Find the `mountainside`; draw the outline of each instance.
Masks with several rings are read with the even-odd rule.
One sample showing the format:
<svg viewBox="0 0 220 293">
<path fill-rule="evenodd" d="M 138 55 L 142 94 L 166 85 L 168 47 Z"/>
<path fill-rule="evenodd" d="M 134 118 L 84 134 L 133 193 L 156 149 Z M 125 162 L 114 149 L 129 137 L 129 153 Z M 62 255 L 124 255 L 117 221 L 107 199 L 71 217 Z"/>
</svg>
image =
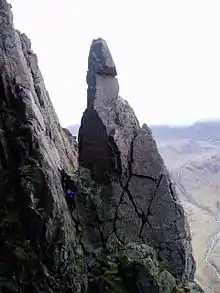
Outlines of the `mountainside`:
<svg viewBox="0 0 220 293">
<path fill-rule="evenodd" d="M 192 251 L 191 234 L 185 213 L 151 132 L 147 125 L 140 126 L 133 110 L 126 101 L 118 96 L 119 87 L 116 68 L 106 42 L 102 39 L 94 40 L 91 45 L 88 63 L 87 82 L 88 86 L 87 107 L 82 118 L 79 134 L 79 145 L 68 129 L 62 129 L 51 102 L 38 66 L 37 58 L 31 48 L 31 44 L 27 36 L 14 29 L 11 8 L 5 0 L 0 0 L 0 151 L 0 292 L 5 293 L 132 293 L 170 293 L 203 292 L 193 279 L 196 267 Z"/>
<path fill-rule="evenodd" d="M 219 260 L 220 249 L 220 188 L 220 122 L 204 122 L 185 127 L 178 127 L 154 126 L 152 130 L 162 155 L 174 180 L 177 184 L 180 196 L 188 216 L 192 233 L 194 251 L 197 263 L 197 268 L 196 277 L 208 292 L 220 292 L 220 258 Z"/>
</svg>

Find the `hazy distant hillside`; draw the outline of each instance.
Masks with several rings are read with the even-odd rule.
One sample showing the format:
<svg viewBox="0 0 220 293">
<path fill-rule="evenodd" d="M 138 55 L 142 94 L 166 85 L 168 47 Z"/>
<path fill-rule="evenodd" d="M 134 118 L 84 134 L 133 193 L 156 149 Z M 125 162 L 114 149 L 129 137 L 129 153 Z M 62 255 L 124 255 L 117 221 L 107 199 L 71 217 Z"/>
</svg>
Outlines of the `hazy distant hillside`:
<svg viewBox="0 0 220 293">
<path fill-rule="evenodd" d="M 172 127 L 164 125 L 158 126 L 150 125 L 152 126 L 150 126 L 153 132 L 155 138 L 160 140 L 165 139 L 165 140 L 170 139 L 185 139 L 183 138 L 189 139 L 198 140 L 201 138 L 202 140 L 207 139 L 216 140 L 220 140 L 220 121 L 214 122 L 209 121 L 205 122 L 198 122 L 192 125 L 183 127 L 185 126 Z M 79 124 L 76 124 L 68 126 L 68 128 L 72 133 L 72 134 L 77 136 L 78 134 L 79 129 L 80 125 Z"/>
<path fill-rule="evenodd" d="M 171 174 L 177 185 L 178 190 L 189 218 L 193 239 L 193 246 L 197 264 L 197 279 L 203 286 L 206 292 L 211 293 L 220 292 L 220 241 L 217 240 L 220 238 L 220 122 L 200 122 L 193 125 L 185 127 L 151 126 L 152 131 L 157 142 L 162 155 Z M 79 125 L 74 125 L 69 127 L 70 131 L 77 136 L 78 134 Z"/>
<path fill-rule="evenodd" d="M 197 262 L 197 278 L 204 287 L 205 292 L 220 292 L 220 191 L 220 122 L 205 122 L 203 123 L 197 123 L 188 127 L 178 127 L 156 126 L 151 127 L 155 138 L 157 142 L 162 155 L 171 174 L 176 183 L 187 213 L 190 223 L 193 239 L 193 246 L 195 255 Z"/>
<path fill-rule="evenodd" d="M 67 127 L 71 132 L 74 136 L 78 137 L 78 133 L 80 125 L 78 124 L 74 124 L 76 125 L 72 125 Z"/>
<path fill-rule="evenodd" d="M 171 127 L 169 126 L 150 126 L 153 131 L 155 138 L 160 139 L 184 139 L 184 138 L 189 139 L 197 140 L 202 139 L 202 140 L 206 139 L 219 140 L 220 138 L 220 121 L 209 121 L 205 122 L 196 122 L 195 124 L 188 126 Z"/>
</svg>

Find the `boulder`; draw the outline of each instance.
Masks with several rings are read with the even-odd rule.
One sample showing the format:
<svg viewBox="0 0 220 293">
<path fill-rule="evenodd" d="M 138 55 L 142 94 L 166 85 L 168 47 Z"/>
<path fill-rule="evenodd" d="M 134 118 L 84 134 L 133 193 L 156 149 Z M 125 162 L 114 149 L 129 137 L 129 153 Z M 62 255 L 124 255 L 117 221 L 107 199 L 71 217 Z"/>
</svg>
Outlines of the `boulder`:
<svg viewBox="0 0 220 293">
<path fill-rule="evenodd" d="M 107 43 L 102 39 L 100 38 L 96 40 L 93 40 L 93 43 L 90 49 L 89 57 L 88 62 L 88 67 L 89 71 L 95 74 L 105 76 L 111 76 L 113 77 L 117 75 L 117 73 L 115 65 L 111 54 L 108 48 Z"/>
</svg>

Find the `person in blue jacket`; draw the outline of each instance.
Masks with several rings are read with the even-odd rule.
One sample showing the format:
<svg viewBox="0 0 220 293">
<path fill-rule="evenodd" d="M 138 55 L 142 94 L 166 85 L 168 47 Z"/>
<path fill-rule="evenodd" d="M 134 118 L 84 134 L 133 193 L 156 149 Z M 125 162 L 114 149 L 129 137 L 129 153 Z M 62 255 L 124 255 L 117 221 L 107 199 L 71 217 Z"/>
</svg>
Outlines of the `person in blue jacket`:
<svg viewBox="0 0 220 293">
<path fill-rule="evenodd" d="M 65 193 L 67 202 L 69 207 L 72 209 L 74 209 L 76 208 L 75 201 L 76 189 L 77 189 L 75 184 L 73 180 L 72 181 L 71 176 L 66 173 L 64 169 L 59 169 L 59 171 L 61 175 L 61 183 Z"/>
</svg>

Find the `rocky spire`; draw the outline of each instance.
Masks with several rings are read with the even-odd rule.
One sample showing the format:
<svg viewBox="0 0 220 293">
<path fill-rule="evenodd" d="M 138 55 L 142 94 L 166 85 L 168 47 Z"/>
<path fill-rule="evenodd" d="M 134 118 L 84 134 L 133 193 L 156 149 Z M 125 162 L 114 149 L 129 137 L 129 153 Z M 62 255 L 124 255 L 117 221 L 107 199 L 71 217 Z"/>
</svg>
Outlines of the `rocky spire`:
<svg viewBox="0 0 220 293">
<path fill-rule="evenodd" d="M 131 154 L 130 151 L 131 143 L 139 128 L 139 124 L 135 115 L 128 103 L 119 97 L 119 87 L 117 78 L 115 78 L 116 70 L 112 57 L 106 43 L 103 39 L 99 39 L 93 41 L 90 51 L 89 58 L 89 66 L 87 75 L 88 91 L 88 106 L 82 119 L 82 126 L 83 132 L 91 132 L 79 136 L 80 141 L 79 146 L 82 146 L 79 152 L 79 160 L 82 165 L 93 170 L 93 175 L 97 180 L 108 181 L 110 173 L 115 173 L 120 174 L 123 184 L 126 184 L 129 174 L 128 165 L 128 161 Z M 87 127 L 87 123 L 91 123 L 91 128 Z M 121 154 L 114 154 L 120 149 Z M 97 56 L 97 51 L 103 52 Z M 98 63 L 97 66 L 93 65 L 95 61 Z M 85 148 L 86 144 L 91 146 Z M 84 139 L 87 142 L 84 144 Z"/>
<path fill-rule="evenodd" d="M 120 245 L 132 242 L 149 244 L 157 250 L 160 258 L 164 263 L 169 271 L 177 278 L 194 279 L 195 264 L 192 254 L 190 231 L 183 209 L 180 203 L 173 184 L 170 178 L 163 161 L 158 151 L 156 143 L 149 128 L 145 123 L 141 129 L 133 110 L 126 101 L 119 97 L 119 86 L 116 77 L 116 68 L 106 43 L 103 39 L 93 40 L 90 50 L 87 76 L 88 90 L 88 105 L 83 115 L 79 132 L 79 162 L 80 166 L 87 168 L 91 171 L 92 177 L 100 187 L 100 192 L 96 199 L 96 214 L 83 214 L 82 207 L 83 220 L 87 229 L 90 240 L 95 247 Z M 84 200 L 83 205 L 88 208 L 89 203 Z M 97 227 L 91 227 L 91 223 L 96 223 Z"/>
</svg>

